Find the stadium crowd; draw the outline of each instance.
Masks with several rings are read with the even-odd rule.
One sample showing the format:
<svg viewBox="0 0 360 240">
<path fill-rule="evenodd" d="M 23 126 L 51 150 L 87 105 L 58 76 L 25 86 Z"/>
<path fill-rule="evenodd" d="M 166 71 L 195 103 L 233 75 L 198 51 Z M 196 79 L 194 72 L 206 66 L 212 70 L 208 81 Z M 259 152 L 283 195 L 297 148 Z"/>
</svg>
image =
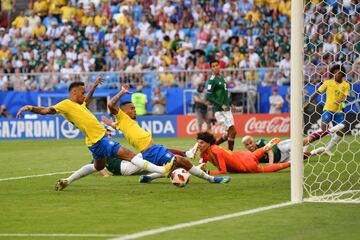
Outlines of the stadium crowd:
<svg viewBox="0 0 360 240">
<path fill-rule="evenodd" d="M 66 88 L 73 79 L 94 80 L 98 74 L 88 75 L 84 73 L 93 72 L 107 72 L 104 77 L 108 79 L 106 87 L 117 88 L 119 82 L 126 82 L 135 88 L 139 85 L 168 87 L 179 86 L 195 86 L 207 80 L 209 63 L 213 59 L 218 59 L 222 69 L 231 69 L 224 73 L 231 87 L 244 80 L 260 81 L 262 85 L 288 85 L 290 80 L 290 0 L 189 0 L 181 1 L 159 0 L 36 0 L 30 2 L 26 11 L 20 11 L 19 15 L 5 28 L 0 28 L 0 90 L 49 90 Z M 309 76 L 316 75 L 314 81 L 322 80 L 328 70 L 320 66 L 339 61 L 352 64 L 359 59 L 359 1 L 343 1 L 326 0 L 322 2 L 311 0 L 305 6 L 306 57 L 305 62 L 310 70 Z M 190 73 L 183 70 L 195 72 Z"/>
</svg>

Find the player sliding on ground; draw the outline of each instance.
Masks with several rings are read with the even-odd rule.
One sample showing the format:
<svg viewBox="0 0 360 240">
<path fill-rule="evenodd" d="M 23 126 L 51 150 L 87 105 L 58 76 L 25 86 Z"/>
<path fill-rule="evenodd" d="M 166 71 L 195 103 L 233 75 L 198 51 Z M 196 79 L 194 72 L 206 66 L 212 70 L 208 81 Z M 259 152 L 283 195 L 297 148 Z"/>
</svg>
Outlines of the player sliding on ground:
<svg viewBox="0 0 360 240">
<path fill-rule="evenodd" d="M 143 159 L 141 154 L 136 154 L 120 145 L 118 142 L 112 141 L 105 134 L 106 130 L 97 119 L 89 110 L 87 107 L 97 86 L 103 82 L 103 77 L 98 77 L 88 93 L 85 97 L 85 84 L 82 82 L 74 82 L 69 85 L 69 98 L 60 102 L 54 106 L 48 107 L 39 107 L 27 105 L 21 108 L 16 115 L 19 119 L 24 111 L 29 111 L 35 113 L 44 115 L 53 114 L 61 114 L 66 119 L 77 127 L 85 136 L 85 141 L 88 148 L 92 153 L 94 161 L 94 164 L 87 164 L 73 174 L 73 180 L 83 177 L 97 171 L 104 169 L 107 157 L 114 157 L 116 156 L 124 160 L 130 161 L 135 165 L 141 168 L 146 167 L 145 169 L 152 172 L 156 172 L 164 174 L 169 173 L 171 165 L 161 166 L 157 166 Z M 62 190 L 71 183 L 71 182 L 66 179 L 60 179 L 55 186 L 55 190 L 58 191 Z"/>
<path fill-rule="evenodd" d="M 125 161 L 117 157 L 112 157 L 106 159 L 105 169 L 99 171 L 99 175 L 106 177 L 113 175 L 114 176 L 128 176 L 138 174 L 144 172 L 144 170 L 140 168 L 128 161 Z M 111 118 L 107 118 L 103 115 L 103 120 L 105 124 L 106 124 L 114 129 L 115 129 L 115 124 L 112 120 Z M 184 153 L 184 157 L 191 156 L 192 156 L 193 153 L 191 149 L 187 152 L 182 152 Z M 111 138 L 112 140 L 111 132 L 107 127 L 107 133 L 106 133 L 110 140 Z M 183 151 L 172 149 L 168 149 L 175 154 L 177 154 L 174 152 L 181 152 Z M 72 182 L 72 175 L 66 179 Z"/>
<path fill-rule="evenodd" d="M 122 102 L 119 107 L 115 106 L 122 96 L 129 93 L 129 86 L 126 84 L 122 86 L 121 91 L 110 100 L 108 106 L 110 113 L 114 115 L 116 120 L 114 126 L 116 129 L 121 131 L 128 143 L 141 152 L 143 157 L 154 164 L 159 166 L 170 163 L 172 166 L 172 170 L 179 167 L 186 169 L 191 174 L 206 180 L 212 183 L 225 183 L 229 182 L 231 178 L 227 176 L 221 177 L 214 177 L 205 173 L 204 171 L 194 166 L 190 161 L 183 157 L 175 155 L 168 149 L 159 144 L 155 144 L 150 133 L 141 128 L 135 120 L 136 116 L 135 105 L 131 102 Z M 171 171 L 169 171 L 159 175 L 161 176 L 168 176 Z M 151 171 L 144 166 L 141 168 Z"/>
<path fill-rule="evenodd" d="M 321 130 L 317 132 L 320 137 L 326 135 L 331 122 L 335 127 L 339 129 L 331 138 L 330 142 L 326 146 L 324 152 L 329 155 L 334 155 L 331 151 L 334 146 L 340 142 L 344 134 L 341 130 L 345 127 L 345 115 L 343 111 L 344 105 L 346 100 L 350 94 L 350 85 L 347 81 L 343 80 L 346 75 L 346 69 L 338 64 L 337 64 L 331 68 L 330 72 L 333 74 L 334 78 L 326 81 L 321 85 L 315 93 L 311 95 L 308 102 L 304 105 L 304 109 L 321 93 L 326 92 L 326 102 L 324 106 L 321 121 Z"/>
<path fill-rule="evenodd" d="M 289 162 L 284 163 L 280 163 L 264 166 L 259 165 L 259 159 L 274 146 L 280 142 L 280 138 L 275 138 L 270 141 L 264 147 L 260 148 L 253 152 L 243 151 L 231 151 L 215 144 L 216 140 L 214 136 L 210 133 L 206 132 L 202 132 L 197 135 L 197 141 L 199 145 L 199 149 L 201 156 L 200 163 L 204 165 L 209 162 L 219 169 L 208 172 L 213 175 L 218 174 L 226 174 L 227 172 L 238 173 L 252 173 L 275 172 L 281 170 L 290 166 Z"/>
<path fill-rule="evenodd" d="M 290 161 L 291 142 L 290 138 L 282 141 L 278 144 L 271 148 L 271 151 L 269 151 L 258 161 L 261 163 L 267 163 L 271 164 L 281 162 L 285 162 Z M 245 136 L 242 138 L 242 142 L 245 148 L 251 152 L 253 152 L 260 148 L 265 146 L 267 143 L 265 139 L 260 139 L 256 141 L 253 137 L 249 136 Z M 341 130 L 338 125 L 331 128 L 319 134 L 319 132 L 316 132 L 308 136 L 303 138 L 303 145 L 305 148 L 311 143 L 317 140 L 322 136 L 324 136 L 330 133 L 333 133 Z M 314 155 L 319 154 L 325 151 L 325 147 L 319 147 L 309 152 L 304 150 L 304 160 Z"/>
<path fill-rule="evenodd" d="M 259 165 L 259 159 L 274 146 L 280 142 L 280 138 L 275 138 L 263 147 L 253 152 L 231 151 L 215 144 L 217 139 L 211 133 L 205 132 L 200 132 L 197 136 L 198 149 L 200 150 L 201 154 L 199 169 L 204 169 L 207 162 L 211 162 L 219 170 L 209 171 L 205 171 L 209 174 L 213 175 L 230 173 L 252 173 L 275 172 L 290 167 L 290 162 L 280 163 L 264 166 Z M 147 183 L 150 182 L 156 178 L 159 178 L 159 174 L 154 173 L 149 175 L 144 175 L 140 177 L 141 182 Z"/>
</svg>

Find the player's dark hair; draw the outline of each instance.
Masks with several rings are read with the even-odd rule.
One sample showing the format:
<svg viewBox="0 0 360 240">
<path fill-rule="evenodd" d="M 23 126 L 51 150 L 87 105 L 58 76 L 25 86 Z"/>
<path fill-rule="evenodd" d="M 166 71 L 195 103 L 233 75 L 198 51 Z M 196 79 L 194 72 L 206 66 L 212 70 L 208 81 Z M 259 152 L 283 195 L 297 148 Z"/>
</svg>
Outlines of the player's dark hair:
<svg viewBox="0 0 360 240">
<path fill-rule="evenodd" d="M 219 61 L 216 59 L 214 59 L 210 61 L 210 68 L 213 63 L 218 63 L 219 65 Z"/>
<path fill-rule="evenodd" d="M 80 86 L 85 86 L 85 83 L 80 81 L 74 81 L 76 82 L 72 82 L 69 87 L 68 89 L 69 93 L 73 88 Z"/>
<path fill-rule="evenodd" d="M 216 59 L 214 59 L 210 61 L 210 67 L 211 67 L 213 63 L 218 63 L 219 65 L 219 61 Z"/>
<path fill-rule="evenodd" d="M 200 132 L 199 134 L 198 132 L 197 138 L 198 140 L 202 140 L 211 145 L 215 144 L 216 140 L 213 134 L 212 134 L 208 132 Z"/>
<path fill-rule="evenodd" d="M 336 70 L 340 70 L 343 75 L 345 76 L 346 74 L 346 70 L 344 66 L 339 64 L 336 64 L 332 66 L 330 70 L 331 73 L 334 74 Z"/>
<path fill-rule="evenodd" d="M 133 102 L 129 101 L 125 101 L 120 103 L 120 108 L 128 104 L 131 104 Z"/>
</svg>

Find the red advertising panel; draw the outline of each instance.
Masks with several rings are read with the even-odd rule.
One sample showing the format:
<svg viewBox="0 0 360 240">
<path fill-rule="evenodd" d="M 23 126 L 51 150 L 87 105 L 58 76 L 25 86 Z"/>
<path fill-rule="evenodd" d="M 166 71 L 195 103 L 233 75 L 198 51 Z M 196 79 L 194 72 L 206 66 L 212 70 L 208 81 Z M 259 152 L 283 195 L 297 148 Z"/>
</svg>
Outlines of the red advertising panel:
<svg viewBox="0 0 360 240">
<path fill-rule="evenodd" d="M 238 134 L 238 136 L 250 135 L 255 136 L 271 136 L 290 135 L 290 115 L 287 113 L 283 114 L 238 114 L 234 115 L 235 126 Z M 177 135 L 179 137 L 184 137 L 195 136 L 198 131 L 197 128 L 197 121 L 195 115 L 179 115 L 177 121 L 178 128 Z M 211 129 L 215 135 L 221 135 L 223 132 L 222 126 L 216 125 Z"/>
</svg>

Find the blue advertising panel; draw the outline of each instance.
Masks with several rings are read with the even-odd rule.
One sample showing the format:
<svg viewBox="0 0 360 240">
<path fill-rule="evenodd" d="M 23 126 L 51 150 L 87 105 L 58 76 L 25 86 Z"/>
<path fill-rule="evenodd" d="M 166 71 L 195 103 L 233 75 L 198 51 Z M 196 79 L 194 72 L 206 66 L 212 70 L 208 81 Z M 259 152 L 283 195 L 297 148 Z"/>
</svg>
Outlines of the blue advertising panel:
<svg viewBox="0 0 360 240">
<path fill-rule="evenodd" d="M 76 127 L 61 116 L 43 116 L 29 115 L 34 117 L 30 119 L 0 119 L 0 139 L 54 139 L 64 139 L 84 138 L 84 135 Z M 137 121 L 141 127 L 148 131 L 152 132 L 153 137 L 177 137 L 177 119 L 175 115 L 170 116 L 166 115 L 164 116 L 150 116 L 138 117 Z M 119 131 L 113 131 L 114 137 L 123 137 L 122 133 Z M 102 115 L 96 115 L 96 116 L 100 120 Z"/>
<path fill-rule="evenodd" d="M 0 119 L 0 139 L 51 139 L 58 138 L 57 125 L 58 127 L 58 117 L 41 117 L 43 118 L 31 119 Z"/>
</svg>

